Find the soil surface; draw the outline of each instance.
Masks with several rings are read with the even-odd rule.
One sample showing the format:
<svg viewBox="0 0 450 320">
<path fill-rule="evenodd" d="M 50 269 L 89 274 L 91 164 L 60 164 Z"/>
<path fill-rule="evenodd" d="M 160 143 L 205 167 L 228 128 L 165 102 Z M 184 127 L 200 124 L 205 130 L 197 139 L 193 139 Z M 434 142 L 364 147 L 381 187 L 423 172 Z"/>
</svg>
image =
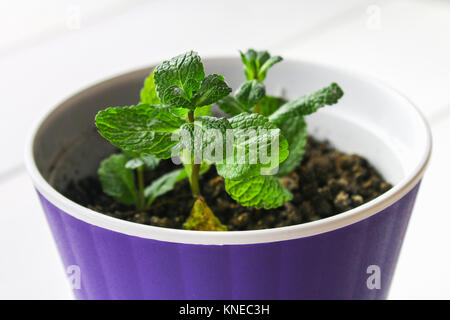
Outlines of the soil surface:
<svg viewBox="0 0 450 320">
<path fill-rule="evenodd" d="M 276 209 L 266 210 L 243 207 L 234 201 L 225 191 L 223 179 L 216 173 L 214 166 L 200 178 L 202 193 L 208 204 L 221 223 L 227 225 L 228 230 L 250 230 L 288 226 L 308 222 L 335 215 L 356 207 L 375 198 L 391 188 L 391 184 L 383 180 L 380 174 L 362 156 L 345 154 L 336 150 L 327 142 L 317 141 L 313 138 L 309 138 L 302 164 L 287 176 L 282 178 L 282 182 L 294 195 L 293 200 Z M 149 210 L 137 212 L 134 208 L 117 203 L 110 197 L 103 193 L 97 175 L 77 181 L 71 181 L 63 194 L 72 200 L 84 206 L 113 217 L 144 224 L 173 228 L 181 228 L 188 216 L 193 204 L 188 180 L 178 182 L 174 190 L 158 198 Z M 177 167 L 169 160 L 161 162 L 156 171 L 146 173 L 146 183 Z"/>
</svg>

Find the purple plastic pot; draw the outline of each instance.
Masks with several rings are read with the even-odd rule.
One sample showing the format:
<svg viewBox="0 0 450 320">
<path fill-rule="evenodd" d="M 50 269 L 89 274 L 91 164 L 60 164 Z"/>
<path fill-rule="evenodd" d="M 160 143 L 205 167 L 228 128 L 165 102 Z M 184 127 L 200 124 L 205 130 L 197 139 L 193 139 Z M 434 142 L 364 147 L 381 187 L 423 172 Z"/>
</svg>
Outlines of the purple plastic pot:
<svg viewBox="0 0 450 320">
<path fill-rule="evenodd" d="M 76 298 L 84 299 L 379 299 L 387 296 L 420 181 L 429 158 L 431 147 L 430 131 L 422 116 L 409 101 L 393 90 L 372 79 L 331 67 L 287 60 L 269 72 L 267 86 L 273 90 L 283 90 L 289 98 L 316 90 L 335 80 L 344 88 L 345 96 L 338 105 L 326 108 L 308 118 L 309 132 L 320 138 L 328 138 L 339 150 L 364 154 L 394 186 L 390 191 L 360 207 L 326 219 L 294 226 L 256 231 L 204 232 L 169 229 L 137 224 L 109 217 L 81 206 L 59 194 L 71 178 L 89 175 L 96 171 L 99 161 L 111 151 L 111 146 L 96 133 L 93 120 L 97 111 L 108 106 L 129 105 L 137 102 L 139 90 L 150 69 L 140 70 L 117 77 L 86 89 L 65 101 L 40 119 L 31 136 L 26 153 L 26 164 L 38 193 L 63 261 L 70 275 Z M 216 58 L 204 60 L 207 73 L 221 73 L 234 88 L 243 80 L 240 60 L 228 58 Z"/>
</svg>

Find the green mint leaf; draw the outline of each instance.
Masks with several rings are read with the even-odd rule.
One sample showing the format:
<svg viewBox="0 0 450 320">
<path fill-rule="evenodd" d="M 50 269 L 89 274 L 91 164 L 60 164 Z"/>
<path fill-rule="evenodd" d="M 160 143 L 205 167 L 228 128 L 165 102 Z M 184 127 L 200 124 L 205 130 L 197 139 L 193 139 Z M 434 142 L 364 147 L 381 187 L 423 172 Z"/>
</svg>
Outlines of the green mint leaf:
<svg viewBox="0 0 450 320">
<path fill-rule="evenodd" d="M 248 49 L 244 54 L 241 50 L 240 52 L 241 58 L 244 64 L 246 65 L 252 62 L 255 62 L 258 55 L 258 53 L 256 50 L 252 49 Z"/>
<path fill-rule="evenodd" d="M 180 87 L 176 86 L 170 86 L 162 92 L 159 96 L 162 102 L 166 105 L 177 107 L 185 108 L 193 110 L 195 107 L 185 93 Z"/>
<path fill-rule="evenodd" d="M 261 114 L 265 116 L 269 116 L 273 113 L 280 108 L 280 106 L 284 104 L 286 101 L 282 98 L 271 96 L 266 96 L 261 99 L 259 103 L 261 110 Z"/>
<path fill-rule="evenodd" d="M 287 141 L 283 136 L 275 124 L 270 122 L 266 117 L 255 113 L 251 114 L 243 113 L 229 119 L 234 134 L 234 138 L 231 152 L 227 152 L 224 163 L 216 163 L 216 167 L 219 174 L 226 179 L 237 180 L 254 176 L 258 176 L 262 174 L 268 174 L 273 170 L 278 168 L 279 164 L 285 160 L 289 154 Z M 272 141 L 278 141 L 278 147 L 272 155 Z M 267 156 L 264 160 L 260 155 L 265 149 Z"/>
<path fill-rule="evenodd" d="M 249 80 L 242 84 L 238 90 L 235 95 L 240 104 L 243 105 L 246 110 L 248 110 L 257 103 L 264 97 L 265 93 L 265 88 L 264 84 L 256 80 Z"/>
<path fill-rule="evenodd" d="M 286 120 L 287 118 L 300 115 L 301 116 L 307 115 L 316 112 L 320 108 L 326 105 L 331 105 L 337 103 L 339 99 L 343 96 L 343 90 L 335 83 L 330 84 L 330 85 L 311 94 L 306 95 L 293 100 L 289 101 L 280 107 L 275 113 L 270 116 L 270 120 L 276 123 L 276 124 L 280 124 Z"/>
<path fill-rule="evenodd" d="M 178 169 L 166 174 L 155 180 L 147 187 L 146 187 L 144 191 L 144 195 L 147 199 L 147 206 L 150 206 L 156 198 L 172 190 L 177 182 L 186 179 L 187 177 L 186 171 L 183 169 Z"/>
<path fill-rule="evenodd" d="M 171 148 L 176 145 L 179 141 L 172 141 L 172 133 L 187 121 L 181 118 L 175 108 L 164 106 L 152 106 L 145 104 L 141 104 L 136 106 L 108 108 L 99 112 L 95 119 L 98 130 L 100 134 L 114 145 L 124 150 L 128 150 L 140 154 L 151 154 L 163 159 L 171 158 Z"/>
<path fill-rule="evenodd" d="M 218 101 L 217 102 L 218 107 L 223 111 L 228 114 L 232 116 L 234 116 L 247 111 L 235 98 L 231 96 L 228 96 Z"/>
<path fill-rule="evenodd" d="M 176 183 L 189 177 L 185 168 L 182 169 L 178 169 L 166 174 L 155 180 L 144 190 L 144 195 L 147 199 L 147 206 L 149 207 L 154 201 L 158 197 L 174 189 Z M 203 162 L 200 168 L 199 174 L 203 174 L 209 170 L 210 165 L 204 162 Z"/>
<path fill-rule="evenodd" d="M 201 82 L 205 76 L 202 61 L 196 52 L 190 51 L 186 53 L 175 57 L 169 60 L 164 62 L 155 68 L 154 73 L 154 81 L 156 85 L 156 89 L 159 98 L 163 104 L 171 105 L 179 107 L 184 107 L 194 109 L 194 107 L 190 101 L 194 92 L 199 90 L 201 86 Z"/>
<path fill-rule="evenodd" d="M 141 155 L 143 156 L 135 157 L 133 158 L 128 161 L 125 166 L 130 169 L 136 169 L 142 166 L 143 166 L 148 170 L 154 170 L 158 165 L 160 161 L 159 159 L 152 155 Z"/>
<path fill-rule="evenodd" d="M 207 231 L 227 231 L 227 227 L 224 225 L 222 225 L 218 218 L 214 215 L 212 211 L 206 203 L 204 199 L 200 197 L 196 200 L 192 209 L 190 215 L 186 221 L 183 225 L 183 228 L 188 230 Z"/>
<path fill-rule="evenodd" d="M 102 161 L 98 170 L 98 174 L 104 193 L 114 198 L 118 202 L 129 205 L 136 204 L 138 198 L 135 183 L 134 171 L 125 167 L 125 166 L 129 159 L 127 155 L 123 154 L 115 154 Z"/>
<path fill-rule="evenodd" d="M 268 70 L 270 68 L 275 64 L 283 60 L 281 56 L 274 56 L 264 60 L 264 62 L 261 66 L 258 72 L 257 79 L 262 82 L 265 78 Z"/>
<path fill-rule="evenodd" d="M 248 49 L 246 53 L 241 52 L 240 50 L 241 59 L 245 67 L 244 70 L 245 75 L 247 80 L 257 79 L 257 70 L 256 61 L 257 53 L 256 51 L 252 49 Z"/>
<path fill-rule="evenodd" d="M 268 69 L 278 62 L 282 61 L 282 57 L 278 56 L 271 57 L 270 53 L 267 51 L 256 51 L 252 49 L 248 49 L 246 53 L 240 52 L 241 59 L 245 67 L 244 72 L 247 80 L 257 80 L 261 82 L 265 79 L 266 75 Z"/>
<path fill-rule="evenodd" d="M 149 76 L 145 79 L 144 83 L 144 87 L 141 89 L 140 94 L 141 103 L 145 103 L 151 105 L 159 105 L 162 103 L 161 102 L 157 95 L 156 89 L 156 85 L 154 81 L 154 74 L 152 71 Z"/>
<path fill-rule="evenodd" d="M 197 117 L 208 116 L 212 116 L 211 109 L 211 105 L 204 105 L 206 106 L 198 107 L 194 110 L 194 119 L 199 118 Z"/>
<path fill-rule="evenodd" d="M 229 95 L 232 90 L 226 83 L 223 77 L 219 75 L 215 74 L 211 74 L 206 77 L 202 80 L 200 88 L 194 95 L 192 99 L 193 104 L 197 107 L 208 105 L 214 103 L 220 99 Z"/>
<path fill-rule="evenodd" d="M 265 51 L 258 51 L 256 52 L 255 63 L 257 67 L 257 69 L 260 69 L 263 64 L 268 60 L 271 58 L 269 57 L 271 57 L 269 52 L 264 50 Z"/>
<path fill-rule="evenodd" d="M 281 177 L 284 176 L 296 168 L 300 164 L 304 154 L 307 141 L 307 126 L 304 117 L 300 116 L 288 118 L 280 127 L 281 131 L 287 140 L 289 145 L 289 156 L 284 162 L 280 164 L 279 170 L 277 176 Z"/>
<path fill-rule="evenodd" d="M 273 176 L 257 176 L 236 181 L 225 179 L 225 187 L 228 194 L 243 206 L 249 206 L 257 208 L 272 209 L 281 206 L 285 202 L 292 200 L 292 194 L 285 188 L 281 184 L 277 178 Z"/>
</svg>

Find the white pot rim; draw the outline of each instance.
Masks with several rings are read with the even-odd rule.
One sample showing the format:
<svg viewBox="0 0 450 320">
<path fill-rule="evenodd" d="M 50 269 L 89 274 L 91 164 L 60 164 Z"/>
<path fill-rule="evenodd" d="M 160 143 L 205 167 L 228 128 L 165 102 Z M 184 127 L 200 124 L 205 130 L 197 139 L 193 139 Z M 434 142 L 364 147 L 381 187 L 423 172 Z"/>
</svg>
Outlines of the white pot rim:
<svg viewBox="0 0 450 320">
<path fill-rule="evenodd" d="M 391 189 L 380 196 L 358 207 L 330 217 L 302 224 L 276 228 L 259 230 L 218 232 L 214 231 L 195 231 L 165 228 L 140 224 L 111 217 L 82 206 L 64 196 L 57 191 L 46 181 L 37 168 L 33 153 L 33 147 L 37 132 L 45 120 L 61 103 L 52 108 L 39 117 L 31 129 L 26 143 L 25 156 L 25 165 L 36 189 L 49 201 L 61 210 L 75 218 L 96 226 L 132 236 L 149 239 L 169 242 L 189 244 L 218 245 L 237 245 L 274 242 L 302 238 L 327 232 L 341 228 L 365 219 L 383 210 L 399 200 L 415 187 L 422 177 L 430 158 L 432 146 L 431 130 L 421 111 L 407 98 L 396 90 L 377 79 L 351 70 L 352 77 L 361 78 L 403 99 L 409 106 L 411 112 L 419 116 L 424 127 L 423 133 L 426 137 L 425 147 L 418 165 Z M 293 59 L 286 59 L 295 62 L 318 66 L 343 73 L 350 74 L 348 70 L 339 67 L 301 60 Z M 96 84 L 102 84 L 108 81 L 115 80 L 141 70 L 141 69 L 107 79 Z M 223 57 L 208 57 L 202 60 L 235 59 L 228 56 Z M 92 87 L 90 86 L 78 92 L 78 94 Z"/>
</svg>

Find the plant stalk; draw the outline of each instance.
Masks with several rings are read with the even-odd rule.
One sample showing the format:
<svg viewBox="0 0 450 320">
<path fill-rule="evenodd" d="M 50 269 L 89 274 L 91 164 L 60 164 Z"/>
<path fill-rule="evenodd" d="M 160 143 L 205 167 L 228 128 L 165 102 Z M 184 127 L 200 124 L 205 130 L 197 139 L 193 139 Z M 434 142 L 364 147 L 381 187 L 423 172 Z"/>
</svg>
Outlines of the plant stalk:
<svg viewBox="0 0 450 320">
<path fill-rule="evenodd" d="M 254 112 L 258 114 L 261 114 L 261 106 L 259 102 L 255 104 L 254 108 Z"/>
<path fill-rule="evenodd" d="M 141 166 L 137 168 L 138 188 L 138 207 L 137 205 L 138 210 L 140 210 L 144 209 L 145 205 L 144 188 L 144 179 L 143 166 Z"/>
<path fill-rule="evenodd" d="M 198 179 L 199 179 L 200 164 L 194 164 L 192 168 L 191 178 L 190 180 L 192 193 L 194 198 L 198 198 L 201 194 L 200 193 L 199 183 Z"/>
<path fill-rule="evenodd" d="M 194 121 L 194 111 L 190 110 L 188 112 L 188 121 L 191 123 L 195 122 Z"/>
<path fill-rule="evenodd" d="M 189 179 L 191 187 L 192 194 L 194 198 L 197 198 L 202 195 L 200 193 L 199 180 L 198 182 L 201 164 L 197 164 L 193 163 L 192 168 L 191 174 Z M 189 110 L 188 114 L 188 118 L 189 122 L 193 123 L 194 121 L 194 111 L 190 110 Z M 194 161 L 195 163 L 195 159 L 193 159 Z"/>
</svg>

